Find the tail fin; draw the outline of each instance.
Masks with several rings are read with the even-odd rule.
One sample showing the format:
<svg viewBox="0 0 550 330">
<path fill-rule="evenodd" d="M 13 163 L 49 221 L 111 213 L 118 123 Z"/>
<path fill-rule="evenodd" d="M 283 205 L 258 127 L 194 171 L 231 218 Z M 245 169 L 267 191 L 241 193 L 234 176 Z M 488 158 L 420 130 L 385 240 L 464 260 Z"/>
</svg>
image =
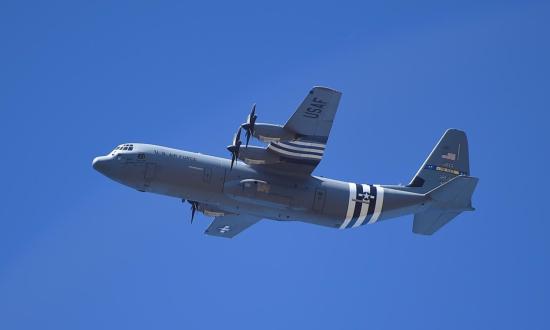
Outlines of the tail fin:
<svg viewBox="0 0 550 330">
<path fill-rule="evenodd" d="M 440 186 L 432 190 L 426 194 L 431 200 L 428 209 L 414 215 L 413 232 L 418 234 L 431 235 L 453 219 L 463 211 L 473 211 L 474 209 L 471 204 L 471 197 L 478 182 L 478 178 L 466 176 L 459 176 L 453 178 Z"/>
<path fill-rule="evenodd" d="M 468 142 L 465 132 L 455 129 L 448 129 L 437 144 L 407 187 L 413 188 L 409 190 L 419 193 L 425 193 L 460 175 L 469 175 L 470 171 L 469 166 Z"/>
</svg>

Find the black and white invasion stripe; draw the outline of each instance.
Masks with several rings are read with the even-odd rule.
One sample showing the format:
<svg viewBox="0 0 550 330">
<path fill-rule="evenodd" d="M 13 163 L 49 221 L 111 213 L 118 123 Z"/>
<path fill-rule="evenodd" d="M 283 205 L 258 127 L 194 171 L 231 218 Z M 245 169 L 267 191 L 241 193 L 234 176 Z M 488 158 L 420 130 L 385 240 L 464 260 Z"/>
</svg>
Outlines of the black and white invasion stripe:
<svg viewBox="0 0 550 330">
<path fill-rule="evenodd" d="M 286 158 L 298 159 L 305 160 L 312 160 L 318 162 L 322 159 L 325 150 L 326 144 L 319 142 L 313 142 L 298 140 L 293 141 L 289 141 L 271 142 L 268 147 L 268 149 Z"/>
<path fill-rule="evenodd" d="M 383 187 L 377 185 L 373 185 L 349 183 L 349 197 L 347 210 L 345 218 L 339 229 L 358 227 L 365 223 L 371 224 L 377 221 L 382 211 L 384 195 L 384 191 Z M 366 201 L 370 201 L 367 204 Z"/>
</svg>

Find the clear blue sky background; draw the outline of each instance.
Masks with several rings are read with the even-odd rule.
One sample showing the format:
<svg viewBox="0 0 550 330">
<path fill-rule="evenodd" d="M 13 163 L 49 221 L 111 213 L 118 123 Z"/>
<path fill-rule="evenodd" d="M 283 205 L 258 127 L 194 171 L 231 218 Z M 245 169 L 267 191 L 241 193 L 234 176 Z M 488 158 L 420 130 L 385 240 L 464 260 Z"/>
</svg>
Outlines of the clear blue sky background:
<svg viewBox="0 0 550 330">
<path fill-rule="evenodd" d="M 550 4 L 540 1 L 362 1 L 357 3 L 328 1 L 217 2 L 148 1 L 107 2 L 85 1 L 1 1 L 0 8 L 0 122 L 2 186 L 0 216 L 0 329 L 489 329 L 549 329 L 550 257 L 548 203 L 550 55 Z M 463 128 L 469 135 L 472 174 L 481 177 L 473 202 L 478 211 L 464 214 L 432 237 L 413 236 L 410 216 L 355 230 L 340 231 L 298 223 L 263 222 L 231 241 L 202 235 L 210 220 L 202 215 L 190 226 L 189 206 L 167 197 L 140 193 L 114 183 L 92 170 L 91 160 L 123 142 L 147 142 L 223 156 L 237 126 L 244 120 L 253 102 L 257 102 L 260 121 L 284 123 L 312 85 L 325 85 L 344 91 L 325 157 L 315 174 L 351 181 L 375 183 L 407 183 L 447 127 Z"/>
</svg>

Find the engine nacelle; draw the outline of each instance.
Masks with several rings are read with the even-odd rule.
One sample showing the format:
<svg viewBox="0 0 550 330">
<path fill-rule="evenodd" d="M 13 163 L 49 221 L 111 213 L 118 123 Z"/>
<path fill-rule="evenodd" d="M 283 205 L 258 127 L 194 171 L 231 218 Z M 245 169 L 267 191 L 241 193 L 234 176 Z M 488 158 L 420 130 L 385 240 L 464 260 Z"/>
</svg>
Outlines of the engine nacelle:
<svg viewBox="0 0 550 330">
<path fill-rule="evenodd" d="M 223 211 L 214 207 L 214 206 L 202 204 L 203 203 L 198 203 L 197 210 L 201 212 L 206 216 L 211 217 L 220 217 L 225 215 L 226 213 Z"/>
<path fill-rule="evenodd" d="M 292 140 L 296 139 L 297 135 L 293 132 L 286 129 L 283 126 L 279 125 L 263 123 L 256 123 L 254 126 L 254 136 L 260 140 L 267 143 L 272 142 L 285 141 Z"/>
<path fill-rule="evenodd" d="M 279 162 L 279 157 L 267 151 L 264 147 L 249 146 L 247 147 L 241 147 L 239 153 L 239 159 L 250 165 L 264 164 L 268 164 L 275 163 Z"/>
</svg>

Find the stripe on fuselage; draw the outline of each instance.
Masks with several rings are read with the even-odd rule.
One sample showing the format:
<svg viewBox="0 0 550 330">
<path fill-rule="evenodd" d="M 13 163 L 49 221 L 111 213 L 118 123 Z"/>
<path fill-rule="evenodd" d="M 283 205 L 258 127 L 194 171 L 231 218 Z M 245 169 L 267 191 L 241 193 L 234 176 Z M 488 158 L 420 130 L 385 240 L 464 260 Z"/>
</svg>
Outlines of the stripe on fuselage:
<svg viewBox="0 0 550 330">
<path fill-rule="evenodd" d="M 363 224 L 364 221 L 367 216 L 369 207 L 367 206 L 370 204 L 362 203 L 361 204 L 361 210 L 359 218 L 357 220 L 353 226 L 353 227 L 357 227 Z M 368 198 L 369 194 L 370 196 L 371 189 L 370 185 L 364 184 L 363 185 L 363 194 Z"/>
<path fill-rule="evenodd" d="M 348 205 L 346 213 L 346 216 L 343 222 L 340 227 L 340 229 L 344 229 L 348 225 L 351 220 L 352 219 L 355 208 L 355 203 L 353 199 L 356 197 L 356 185 L 353 183 L 349 183 L 349 194 Z"/>
<path fill-rule="evenodd" d="M 350 228 L 353 227 L 359 218 L 361 213 L 363 203 L 359 202 L 360 198 L 363 194 L 363 185 L 357 184 L 356 185 L 355 203 L 354 208 L 353 215 L 351 220 L 346 228 Z"/>
<path fill-rule="evenodd" d="M 378 196 L 376 200 L 374 211 L 373 215 L 368 224 L 372 224 L 376 222 L 380 216 L 382 212 L 384 197 L 384 188 L 383 188 L 379 186 L 375 186 L 378 191 Z"/>
<path fill-rule="evenodd" d="M 357 184 L 349 183 L 349 194 L 348 205 L 345 218 L 339 229 L 358 227 L 366 223 L 371 224 L 376 223 L 382 212 L 384 197 L 384 189 L 377 185 Z M 361 202 L 368 199 L 369 203 Z"/>
</svg>

